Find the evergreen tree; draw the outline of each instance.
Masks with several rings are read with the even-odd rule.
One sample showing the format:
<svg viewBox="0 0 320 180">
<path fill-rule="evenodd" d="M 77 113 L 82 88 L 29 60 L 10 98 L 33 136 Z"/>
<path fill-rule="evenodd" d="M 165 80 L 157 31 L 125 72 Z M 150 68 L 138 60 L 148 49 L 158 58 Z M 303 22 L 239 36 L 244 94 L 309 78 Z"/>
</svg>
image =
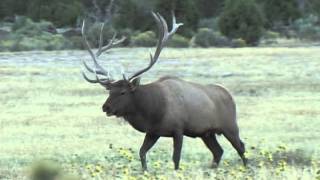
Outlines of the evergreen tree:
<svg viewBox="0 0 320 180">
<path fill-rule="evenodd" d="M 198 0 L 197 3 L 198 10 L 201 18 L 208 18 L 212 17 L 219 16 L 222 11 L 225 0 Z"/>
<path fill-rule="evenodd" d="M 70 0 L 66 1 L 62 0 L 54 0 L 56 1 L 48 0 L 30 0 L 30 2 L 27 6 L 27 11 L 26 15 L 30 17 L 34 20 L 38 21 L 42 19 L 47 20 L 52 22 L 57 26 L 75 25 L 77 19 L 81 14 L 82 11 L 83 13 L 83 8 L 81 2 L 78 0 Z"/>
<path fill-rule="evenodd" d="M 26 15 L 27 11 L 27 5 L 33 0 L 1 0 L 0 7 L 0 18 L 8 17 L 12 17 L 16 15 Z"/>
<path fill-rule="evenodd" d="M 116 13 L 114 19 L 114 24 L 117 29 L 122 29 L 129 28 L 135 30 L 146 31 L 150 30 L 154 23 L 153 24 L 153 19 L 151 18 L 151 14 L 152 6 L 146 2 L 145 6 L 140 5 L 136 0 L 122 0 L 120 1 L 116 1 Z"/>
<path fill-rule="evenodd" d="M 301 17 L 301 13 L 299 10 L 299 5 L 297 0 L 259 0 L 262 4 L 263 8 L 267 21 L 267 25 L 272 26 L 276 24 L 277 23 L 281 23 L 285 25 L 289 25 L 291 22 L 300 17 Z"/>
<path fill-rule="evenodd" d="M 178 21 L 184 23 L 184 24 L 183 28 L 180 28 L 179 33 L 187 37 L 191 37 L 196 29 L 198 24 L 199 18 L 199 13 L 196 4 L 196 0 L 157 0 L 155 7 L 156 11 L 159 12 L 170 22 L 171 18 L 171 11 L 174 10 L 177 20 Z"/>
<path fill-rule="evenodd" d="M 229 38 L 236 39 L 240 38 L 244 40 L 251 45 L 256 45 L 262 35 L 264 23 L 263 22 L 263 15 L 261 11 L 257 5 L 254 0 L 227 0 L 225 6 L 224 10 L 220 18 L 219 23 L 219 27 L 221 32 Z"/>
</svg>

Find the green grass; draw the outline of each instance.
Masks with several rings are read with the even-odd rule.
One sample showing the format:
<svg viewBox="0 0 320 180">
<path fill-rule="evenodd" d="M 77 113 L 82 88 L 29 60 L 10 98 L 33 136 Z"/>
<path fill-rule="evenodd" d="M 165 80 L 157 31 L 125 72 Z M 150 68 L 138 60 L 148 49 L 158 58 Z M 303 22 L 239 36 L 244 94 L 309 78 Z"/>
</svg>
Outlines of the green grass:
<svg viewBox="0 0 320 180">
<path fill-rule="evenodd" d="M 174 171 L 171 160 L 172 148 L 172 140 L 168 138 L 161 138 L 155 147 L 148 154 L 149 173 L 142 173 L 138 156 L 139 147 L 142 143 L 144 135 L 136 131 L 121 119 L 107 118 L 101 110 L 102 105 L 107 97 L 107 93 L 99 86 L 86 83 L 80 75 L 81 65 L 80 60 L 84 55 L 88 58 L 87 52 L 81 51 L 1 53 L 0 58 L 0 179 L 24 179 L 28 176 L 30 164 L 40 159 L 49 159 L 58 162 L 67 174 L 72 174 L 81 179 L 203 179 L 211 178 L 224 179 L 320 179 L 320 48 L 245 48 L 241 49 L 166 49 L 161 56 L 161 60 L 150 72 L 145 74 L 142 83 L 148 83 L 164 75 L 176 75 L 185 79 L 201 83 L 219 83 L 229 88 L 235 97 L 238 109 L 238 120 L 241 136 L 246 145 L 249 162 L 248 168 L 243 168 L 239 156 L 222 135 L 218 139 L 225 151 L 220 167 L 216 169 L 210 169 L 211 154 L 200 139 L 185 138 L 183 147 L 181 164 L 182 170 Z M 148 64 L 148 49 L 117 49 L 104 57 L 113 61 L 120 60 L 130 72 Z"/>
</svg>

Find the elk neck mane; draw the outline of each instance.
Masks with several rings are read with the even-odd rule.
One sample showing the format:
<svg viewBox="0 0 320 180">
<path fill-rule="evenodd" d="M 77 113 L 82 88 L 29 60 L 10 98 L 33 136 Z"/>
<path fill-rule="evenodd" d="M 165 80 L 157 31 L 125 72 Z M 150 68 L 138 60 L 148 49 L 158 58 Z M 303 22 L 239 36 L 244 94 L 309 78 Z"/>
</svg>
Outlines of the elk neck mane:
<svg viewBox="0 0 320 180">
<path fill-rule="evenodd" d="M 158 123 L 160 123 L 165 113 L 166 109 L 166 100 L 160 84 L 157 81 L 152 83 L 138 86 L 135 90 L 133 95 L 134 109 L 136 111 L 131 114 L 125 116 L 124 119 L 130 123 L 133 127 L 139 131 L 144 132 L 148 131 L 153 126 Z"/>
<path fill-rule="evenodd" d="M 138 113 L 142 116 L 150 121 L 154 122 L 159 121 L 161 120 L 165 111 L 166 105 L 166 101 L 164 97 L 165 97 L 162 90 L 160 85 L 156 82 L 148 84 L 139 86 L 136 90 L 133 97 L 134 99 L 135 104 L 137 113 Z"/>
</svg>

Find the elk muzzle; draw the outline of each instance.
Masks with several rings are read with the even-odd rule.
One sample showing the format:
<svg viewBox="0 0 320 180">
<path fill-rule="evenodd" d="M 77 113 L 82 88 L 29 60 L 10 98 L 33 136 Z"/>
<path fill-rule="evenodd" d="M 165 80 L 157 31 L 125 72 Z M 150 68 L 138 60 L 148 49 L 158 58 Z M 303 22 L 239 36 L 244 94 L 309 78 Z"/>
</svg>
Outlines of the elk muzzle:
<svg viewBox="0 0 320 180">
<path fill-rule="evenodd" d="M 102 111 L 106 113 L 107 116 L 117 115 L 117 111 L 116 110 L 112 110 L 112 109 L 109 104 L 105 103 L 102 107 Z"/>
</svg>

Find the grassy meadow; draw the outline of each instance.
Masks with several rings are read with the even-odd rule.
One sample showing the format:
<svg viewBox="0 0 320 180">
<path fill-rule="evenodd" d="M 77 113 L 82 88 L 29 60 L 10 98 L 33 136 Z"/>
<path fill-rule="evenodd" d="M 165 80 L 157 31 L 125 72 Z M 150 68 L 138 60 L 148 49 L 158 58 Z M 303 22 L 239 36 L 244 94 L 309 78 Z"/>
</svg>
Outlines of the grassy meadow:
<svg viewBox="0 0 320 180">
<path fill-rule="evenodd" d="M 28 179 L 30 166 L 37 160 L 48 159 L 57 162 L 66 174 L 70 174 L 75 179 L 236 179 L 304 179 L 320 179 L 320 47 L 310 47 L 308 48 L 252 48 L 230 49 L 166 49 L 162 54 L 159 62 L 154 69 L 144 75 L 141 83 L 148 83 L 164 75 L 175 75 L 187 80 L 205 84 L 210 83 L 218 83 L 227 87 L 234 95 L 238 110 L 238 119 L 241 137 L 245 143 L 249 160 L 248 168 L 244 168 L 236 152 L 222 135 L 217 138 L 225 151 L 219 169 L 209 169 L 213 157 L 200 139 L 185 138 L 182 151 L 181 170 L 173 171 L 172 154 L 172 139 L 162 137 L 148 154 L 148 172 L 142 173 L 138 153 L 145 134 L 138 132 L 121 119 L 106 117 L 101 108 L 108 95 L 100 86 L 87 83 L 80 74 L 82 68 L 81 57 L 90 60 L 87 51 L 68 51 L 0 53 L 0 179 Z M 102 57 L 105 61 L 122 63 L 129 74 L 135 70 L 147 65 L 149 49 L 140 48 L 134 49 L 119 48 Z"/>
</svg>

